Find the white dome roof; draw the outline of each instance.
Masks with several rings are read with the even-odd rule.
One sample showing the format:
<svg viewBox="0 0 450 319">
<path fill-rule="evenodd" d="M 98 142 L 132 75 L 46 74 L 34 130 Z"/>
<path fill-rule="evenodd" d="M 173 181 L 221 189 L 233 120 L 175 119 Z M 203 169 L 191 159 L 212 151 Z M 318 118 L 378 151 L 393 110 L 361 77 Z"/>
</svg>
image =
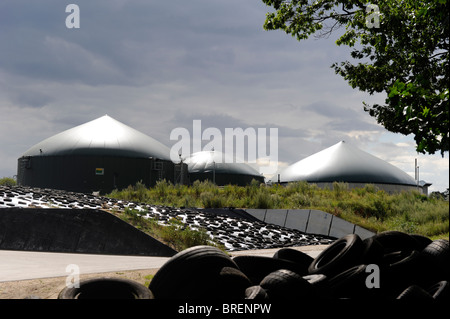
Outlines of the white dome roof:
<svg viewBox="0 0 450 319">
<path fill-rule="evenodd" d="M 81 155 L 118 156 L 144 158 L 153 157 L 166 160 L 170 160 L 170 152 L 169 148 L 152 138 L 106 115 L 97 119 L 67 130 L 46 139 L 32 147 L 23 154 L 23 156 L 48 156 Z"/>
<path fill-rule="evenodd" d="M 291 165 L 285 169 L 280 174 L 280 182 L 302 181 L 315 182 L 335 182 L 372 183 L 389 184 L 416 185 L 415 180 L 408 174 L 391 164 L 346 143 L 342 141 L 338 143 Z"/>
<path fill-rule="evenodd" d="M 237 163 L 231 158 L 218 151 L 203 151 L 194 153 L 184 161 L 188 166 L 189 173 L 206 173 L 213 172 L 214 169 L 216 173 L 241 174 L 245 175 L 262 176 L 256 169 L 245 163 Z"/>
</svg>

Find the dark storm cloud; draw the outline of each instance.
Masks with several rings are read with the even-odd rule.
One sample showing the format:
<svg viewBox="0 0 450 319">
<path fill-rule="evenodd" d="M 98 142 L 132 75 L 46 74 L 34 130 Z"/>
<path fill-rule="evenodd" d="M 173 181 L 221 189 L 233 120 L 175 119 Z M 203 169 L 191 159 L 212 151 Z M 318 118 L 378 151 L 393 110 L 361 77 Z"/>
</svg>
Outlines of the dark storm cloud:
<svg viewBox="0 0 450 319">
<path fill-rule="evenodd" d="M 79 82 L 90 85 L 106 85 L 110 84 L 133 85 L 176 78 L 186 78 L 192 75 L 192 71 L 198 70 L 204 73 L 205 67 L 220 70 L 223 65 L 232 66 L 237 58 L 236 45 L 240 45 L 251 40 L 255 33 L 262 32 L 262 22 L 250 29 L 248 19 L 249 5 L 234 1 L 223 2 L 187 1 L 108 1 L 104 0 L 92 1 L 81 0 L 76 2 L 80 9 L 81 24 L 80 29 L 66 29 L 65 24 L 65 3 L 60 1 L 13 1 L 7 0 L 1 3 L 2 20 L 0 33 L 2 44 L 0 67 L 7 72 L 40 80 L 52 81 Z"/>
<path fill-rule="evenodd" d="M 337 103 L 333 104 L 324 101 L 320 101 L 308 105 L 302 108 L 303 110 L 311 112 L 329 119 L 325 129 L 344 132 L 353 131 L 380 131 L 381 127 L 369 121 L 369 115 L 364 111 L 362 107 L 359 109 L 354 109 L 342 106 Z"/>
<path fill-rule="evenodd" d="M 278 129 L 278 135 L 280 138 L 289 137 L 303 138 L 310 137 L 310 133 L 306 130 L 301 128 L 293 128 L 269 122 L 263 123 L 257 123 L 249 119 L 242 119 L 231 116 L 224 113 L 220 114 L 205 114 L 195 113 L 187 114 L 183 112 L 179 112 L 171 119 L 166 124 L 175 123 L 181 124 L 180 126 L 192 131 L 193 121 L 196 120 L 201 120 L 201 125 L 203 130 L 209 127 L 217 128 L 224 133 L 226 128 L 241 128 L 244 130 L 247 128 L 252 128 L 256 130 L 259 128 L 264 128 L 268 131 L 270 128 L 274 128 Z"/>
<path fill-rule="evenodd" d="M 17 92 L 17 91 L 10 90 L 9 92 L 11 99 L 15 105 L 25 107 L 40 108 L 48 104 L 54 100 L 52 97 L 44 93 L 37 91 L 29 91 L 31 90 Z"/>
<path fill-rule="evenodd" d="M 278 127 L 280 162 L 293 162 L 345 139 L 363 146 L 376 142 L 383 130 L 362 108 L 361 101 L 365 98 L 357 94 L 330 68 L 330 64 L 348 59 L 348 50 L 335 45 L 333 39 L 327 39 L 299 42 L 280 31 L 265 32 L 262 27 L 268 8 L 259 0 L 171 0 L 163 1 L 141 0 L 0 0 L 0 149 L 0 177 L 14 175 L 18 156 L 28 147 L 51 135 L 107 114 L 159 140 L 169 146 L 173 144 L 169 139 L 170 131 L 177 127 L 192 128 L 192 120 L 201 119 L 203 128 L 216 127 L 222 131 L 226 128 Z M 74 2 L 80 7 L 81 29 L 67 29 L 65 6 Z"/>
</svg>

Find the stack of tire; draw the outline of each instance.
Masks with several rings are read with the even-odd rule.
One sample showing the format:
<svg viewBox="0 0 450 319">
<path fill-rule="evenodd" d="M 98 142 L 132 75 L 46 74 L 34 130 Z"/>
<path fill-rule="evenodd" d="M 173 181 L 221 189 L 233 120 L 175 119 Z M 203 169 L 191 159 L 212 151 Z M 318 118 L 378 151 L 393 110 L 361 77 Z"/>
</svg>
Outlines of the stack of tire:
<svg viewBox="0 0 450 319">
<path fill-rule="evenodd" d="M 167 261 L 157 272 L 148 287 L 134 285 L 126 294 L 139 298 L 164 299 L 203 299 L 216 300 L 239 299 L 268 300 L 298 300 L 307 298 L 348 299 L 374 298 L 387 299 L 423 299 L 445 301 L 449 294 L 449 241 L 444 239 L 434 240 L 421 236 L 394 231 L 387 231 L 363 240 L 356 234 L 349 234 L 337 240 L 323 251 L 315 258 L 292 248 L 283 248 L 277 251 L 273 257 L 252 256 L 248 255 L 232 257 L 217 248 L 209 246 L 198 246 L 189 248 L 177 254 Z M 82 281 L 80 288 L 65 288 L 60 294 L 60 298 L 91 296 Z"/>
</svg>

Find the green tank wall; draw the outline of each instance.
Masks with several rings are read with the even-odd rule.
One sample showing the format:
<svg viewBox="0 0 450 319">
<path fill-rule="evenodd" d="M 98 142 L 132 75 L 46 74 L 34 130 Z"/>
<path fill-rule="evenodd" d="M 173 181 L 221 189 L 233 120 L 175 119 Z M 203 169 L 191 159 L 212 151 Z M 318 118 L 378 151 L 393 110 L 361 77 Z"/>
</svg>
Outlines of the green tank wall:
<svg viewBox="0 0 450 319">
<path fill-rule="evenodd" d="M 33 156 L 31 157 L 22 157 L 18 159 L 18 167 L 17 180 L 19 185 L 34 187 L 58 189 L 77 192 L 90 193 L 96 191 L 102 193 L 106 193 L 110 192 L 114 189 L 122 189 L 141 181 L 149 187 L 155 185 L 158 180 L 165 179 L 168 181 L 175 182 L 175 164 L 170 161 L 166 161 L 150 158 L 112 157 L 110 156 Z"/>
</svg>

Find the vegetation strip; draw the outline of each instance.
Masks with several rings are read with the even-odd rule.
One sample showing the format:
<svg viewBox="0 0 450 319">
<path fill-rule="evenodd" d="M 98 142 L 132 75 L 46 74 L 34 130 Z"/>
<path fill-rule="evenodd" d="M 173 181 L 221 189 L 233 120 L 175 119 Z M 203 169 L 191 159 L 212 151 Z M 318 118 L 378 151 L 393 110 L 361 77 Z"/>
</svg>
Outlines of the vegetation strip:
<svg viewBox="0 0 450 319">
<path fill-rule="evenodd" d="M 413 234 L 418 234 L 436 239 L 449 237 L 449 210 L 448 193 L 436 193 L 426 196 L 415 191 L 389 194 L 369 184 L 362 188 L 349 189 L 348 184 L 344 183 L 334 183 L 332 188 L 321 189 L 317 185 L 304 182 L 294 182 L 283 186 L 277 184 L 270 186 L 256 182 L 244 187 L 229 185 L 222 187 L 217 186 L 210 182 L 195 182 L 192 186 L 174 185 L 163 180 L 158 182 L 155 187 L 149 188 L 139 183 L 126 189 L 113 191 L 108 197 L 125 200 L 177 207 L 199 207 L 210 208 L 231 207 L 273 209 L 310 209 L 321 210 L 377 233 L 388 230 L 395 230 Z"/>
</svg>

